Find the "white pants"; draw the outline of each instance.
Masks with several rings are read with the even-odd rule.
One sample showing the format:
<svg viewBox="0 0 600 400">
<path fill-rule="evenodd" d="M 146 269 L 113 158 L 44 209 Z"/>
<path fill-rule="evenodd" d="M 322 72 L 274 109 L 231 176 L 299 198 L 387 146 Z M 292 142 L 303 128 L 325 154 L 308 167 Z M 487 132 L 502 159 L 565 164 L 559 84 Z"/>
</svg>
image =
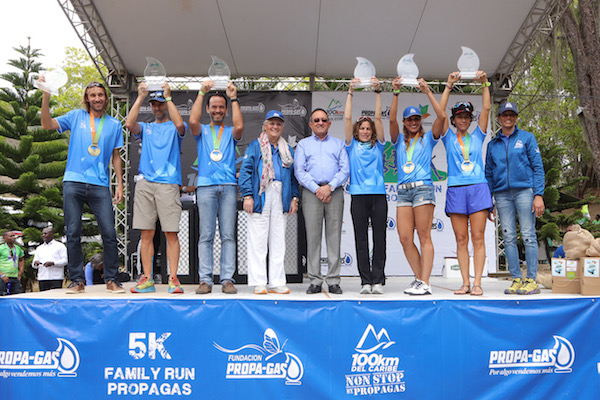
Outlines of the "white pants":
<svg viewBox="0 0 600 400">
<path fill-rule="evenodd" d="M 267 251 L 269 255 L 269 271 L 268 275 L 269 287 L 276 287 L 285 286 L 286 280 L 284 265 L 285 247 L 285 234 L 287 215 L 283 213 L 282 196 L 282 183 L 274 180 L 267 188 L 265 194 L 265 202 L 261 213 L 253 213 L 248 215 L 248 286 L 267 286 L 267 270 L 266 265 Z"/>
</svg>

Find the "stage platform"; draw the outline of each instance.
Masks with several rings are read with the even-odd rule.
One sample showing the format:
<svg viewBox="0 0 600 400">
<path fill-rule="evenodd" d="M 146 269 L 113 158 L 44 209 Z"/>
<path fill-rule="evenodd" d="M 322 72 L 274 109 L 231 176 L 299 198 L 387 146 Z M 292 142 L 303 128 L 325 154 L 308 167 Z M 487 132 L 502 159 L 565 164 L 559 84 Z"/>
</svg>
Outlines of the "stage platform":
<svg viewBox="0 0 600 400">
<path fill-rule="evenodd" d="M 184 295 L 168 295 L 166 285 L 158 285 L 156 294 L 110 294 L 103 285 L 88 287 L 83 295 L 66 295 L 63 290 L 30 293 L 0 298 L 0 315 L 4 328 L 0 337 L 0 398 L 78 399 L 83 398 L 289 399 L 507 399 L 600 399 L 600 297 L 552 294 L 548 288 L 533 296 L 503 295 L 509 279 L 483 278 L 483 297 L 452 295 L 462 280 L 432 277 L 433 296 L 410 296 L 402 293 L 412 279 L 408 277 L 389 277 L 383 295 L 359 295 L 360 278 L 342 277 L 343 295 L 305 294 L 308 284 L 290 284 L 290 295 L 254 295 L 250 286 L 237 284 L 238 295 L 224 295 L 217 284 L 210 295 L 195 295 L 196 285 L 184 285 Z M 135 283 L 125 283 L 127 291 Z"/>
</svg>

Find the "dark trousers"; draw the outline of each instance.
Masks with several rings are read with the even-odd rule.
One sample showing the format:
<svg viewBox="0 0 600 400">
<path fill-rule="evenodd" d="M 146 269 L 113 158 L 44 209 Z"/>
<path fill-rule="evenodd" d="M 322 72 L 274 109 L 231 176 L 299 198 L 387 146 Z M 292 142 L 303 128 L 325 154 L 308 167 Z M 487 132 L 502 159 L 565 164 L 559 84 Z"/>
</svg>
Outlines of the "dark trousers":
<svg viewBox="0 0 600 400">
<path fill-rule="evenodd" d="M 16 294 L 23 293 L 23 289 L 20 280 L 17 278 L 11 277 L 10 280 L 11 287 L 10 288 L 10 294 Z M 7 283 L 0 279 L 0 296 L 4 296 L 8 294 L 7 291 Z"/>
<path fill-rule="evenodd" d="M 52 289 L 58 289 L 62 288 L 63 284 L 63 280 L 59 280 L 45 280 L 39 281 L 39 288 L 40 292 Z"/>
<path fill-rule="evenodd" d="M 351 199 L 351 213 L 353 221 L 355 240 L 356 253 L 358 264 L 358 268 L 362 285 L 385 284 L 385 275 L 384 270 L 386 258 L 386 240 L 387 218 L 388 206 L 386 196 L 382 194 L 374 195 L 352 195 Z M 371 221 L 373 242 L 373 247 L 372 262 L 369 258 L 369 251 L 368 234 L 369 220 Z"/>
</svg>

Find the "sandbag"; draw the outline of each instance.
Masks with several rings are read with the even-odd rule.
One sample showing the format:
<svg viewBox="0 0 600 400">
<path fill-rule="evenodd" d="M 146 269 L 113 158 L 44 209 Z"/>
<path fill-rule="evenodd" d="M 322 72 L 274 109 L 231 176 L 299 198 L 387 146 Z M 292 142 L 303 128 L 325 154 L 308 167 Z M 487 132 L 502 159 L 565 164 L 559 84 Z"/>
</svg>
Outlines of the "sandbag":
<svg viewBox="0 0 600 400">
<path fill-rule="evenodd" d="M 590 245 L 590 246 L 586 251 L 586 256 L 591 257 L 600 257 L 600 238 L 596 238 L 598 239 L 594 239 Z"/>
<path fill-rule="evenodd" d="M 568 232 L 564 235 L 563 242 L 563 247 L 567 258 L 572 259 L 578 259 L 586 256 L 586 251 L 594 240 L 594 236 L 588 231 L 584 229 L 580 228 Z"/>
</svg>

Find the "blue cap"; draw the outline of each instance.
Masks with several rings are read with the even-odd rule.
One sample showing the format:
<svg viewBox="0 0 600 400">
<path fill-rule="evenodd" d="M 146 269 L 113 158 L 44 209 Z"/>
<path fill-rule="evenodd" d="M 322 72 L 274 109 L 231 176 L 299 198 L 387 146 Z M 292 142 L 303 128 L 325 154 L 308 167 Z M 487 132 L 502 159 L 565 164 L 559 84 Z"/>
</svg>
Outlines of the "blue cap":
<svg viewBox="0 0 600 400">
<path fill-rule="evenodd" d="M 149 94 L 149 102 L 155 101 L 162 102 L 160 103 L 166 102 L 166 99 L 164 97 L 164 92 L 162 91 L 156 91 Z"/>
<path fill-rule="evenodd" d="M 279 118 L 283 123 L 284 121 L 284 117 L 282 113 L 280 111 L 276 110 L 271 110 L 266 114 L 265 121 L 274 118 Z"/>
<path fill-rule="evenodd" d="M 511 102 L 504 102 L 506 103 L 502 103 L 498 112 L 498 116 L 507 111 L 512 111 L 516 114 L 518 115 L 519 114 L 518 111 L 516 104 Z"/>
<path fill-rule="evenodd" d="M 417 107 L 410 106 L 406 108 L 405 109 L 403 113 L 403 119 L 406 119 L 412 116 L 416 115 L 422 117 L 422 115 L 419 108 Z"/>
</svg>

